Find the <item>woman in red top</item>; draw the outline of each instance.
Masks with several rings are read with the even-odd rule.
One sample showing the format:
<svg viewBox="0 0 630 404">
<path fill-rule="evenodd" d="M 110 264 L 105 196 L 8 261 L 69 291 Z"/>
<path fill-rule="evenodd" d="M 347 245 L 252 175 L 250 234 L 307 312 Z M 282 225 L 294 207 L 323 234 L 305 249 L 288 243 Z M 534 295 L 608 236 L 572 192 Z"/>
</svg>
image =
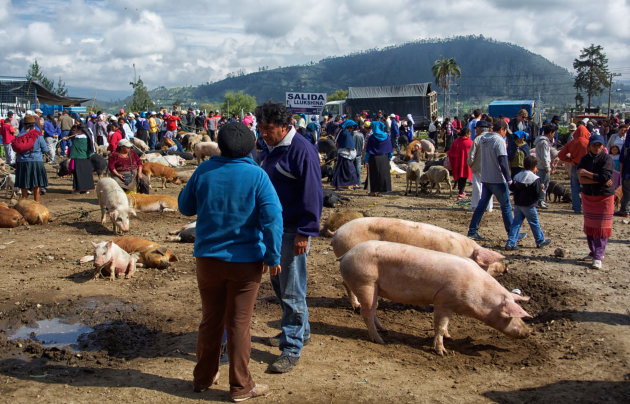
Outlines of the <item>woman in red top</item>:
<svg viewBox="0 0 630 404">
<path fill-rule="evenodd" d="M 136 153 L 131 148 L 131 143 L 127 138 L 119 141 L 117 150 L 110 155 L 108 161 L 108 167 L 110 172 L 110 176 L 127 192 L 135 192 L 138 183 L 142 178 L 142 162 Z"/>
<path fill-rule="evenodd" d="M 122 133 L 117 122 L 113 122 L 110 124 L 113 131 L 112 135 L 108 138 L 109 145 L 107 149 L 108 151 L 113 152 L 117 150 L 118 145 L 122 138 Z"/>
<path fill-rule="evenodd" d="M 449 160 L 454 180 L 457 182 L 458 190 L 458 197 L 461 198 L 465 197 L 465 190 L 466 182 L 472 178 L 472 173 L 470 168 L 467 164 L 467 160 L 470 148 L 472 147 L 473 142 L 470 138 L 470 134 L 471 132 L 469 128 L 465 128 L 460 133 L 458 138 L 453 143 L 447 153 Z"/>
</svg>

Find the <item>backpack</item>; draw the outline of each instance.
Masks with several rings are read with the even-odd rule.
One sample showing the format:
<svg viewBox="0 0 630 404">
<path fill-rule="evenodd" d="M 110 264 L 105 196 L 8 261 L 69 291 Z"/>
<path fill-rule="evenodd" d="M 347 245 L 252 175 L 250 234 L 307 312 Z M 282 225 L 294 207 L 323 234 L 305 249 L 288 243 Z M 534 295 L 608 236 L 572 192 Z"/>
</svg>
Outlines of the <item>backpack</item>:
<svg viewBox="0 0 630 404">
<path fill-rule="evenodd" d="M 28 132 L 24 133 L 24 134 L 15 138 L 11 143 L 12 148 L 14 152 L 19 153 L 23 153 L 28 151 L 32 149 L 37 139 L 42 133 L 37 130 L 33 129 Z"/>
</svg>

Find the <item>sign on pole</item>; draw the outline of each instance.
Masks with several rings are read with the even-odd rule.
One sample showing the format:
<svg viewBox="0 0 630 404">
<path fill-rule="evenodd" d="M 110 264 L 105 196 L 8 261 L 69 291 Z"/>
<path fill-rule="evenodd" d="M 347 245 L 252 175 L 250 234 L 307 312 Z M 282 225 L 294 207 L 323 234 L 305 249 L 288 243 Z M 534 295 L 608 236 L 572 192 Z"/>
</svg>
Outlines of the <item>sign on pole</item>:
<svg viewBox="0 0 630 404">
<path fill-rule="evenodd" d="M 290 92 L 286 92 L 286 108 L 293 113 L 302 113 L 316 115 L 320 114 L 326 103 L 326 93 L 310 93 Z"/>
</svg>

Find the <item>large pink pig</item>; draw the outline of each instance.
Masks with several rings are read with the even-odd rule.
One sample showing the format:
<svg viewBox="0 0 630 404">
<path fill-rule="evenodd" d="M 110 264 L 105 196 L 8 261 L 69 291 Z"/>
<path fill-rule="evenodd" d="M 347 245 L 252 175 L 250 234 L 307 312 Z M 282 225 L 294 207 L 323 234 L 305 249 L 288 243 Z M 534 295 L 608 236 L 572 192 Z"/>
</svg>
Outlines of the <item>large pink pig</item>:
<svg viewBox="0 0 630 404">
<path fill-rule="evenodd" d="M 445 253 L 397 243 L 371 240 L 360 243 L 344 255 L 340 263 L 341 274 L 347 287 L 356 295 L 361 305 L 361 313 L 367 325 L 370 338 L 375 342 L 384 343 L 376 328 L 385 330 L 376 315 L 377 304 L 379 295 L 397 303 L 417 305 L 434 304 L 434 350 L 441 355 L 447 352 L 443 344 L 443 336 L 450 337 L 447 330 L 449 320 L 453 313 L 464 314 L 477 319 L 509 336 L 516 338 L 525 338 L 532 332 L 520 318 L 531 317 L 516 301 L 528 301 L 529 297 L 524 297 L 509 292 L 472 260 Z"/>
<path fill-rule="evenodd" d="M 473 260 L 488 272 L 491 276 L 496 276 L 505 272 L 506 268 L 505 264 L 499 261 L 505 258 L 503 255 L 481 246 L 471 239 L 463 235 L 429 224 L 392 218 L 370 217 L 355 219 L 341 226 L 335 233 L 331 243 L 336 257 L 341 257 L 352 248 L 363 241 L 372 240 L 390 241 L 447 253 Z M 358 309 L 359 303 L 354 295 L 346 287 L 352 307 Z"/>
<path fill-rule="evenodd" d="M 505 272 L 505 265 L 499 261 L 506 258 L 501 254 L 486 248 L 482 247 L 473 240 L 463 235 L 434 225 L 392 218 L 373 217 L 355 219 L 340 227 L 335 233 L 331 243 L 336 256 L 340 257 L 356 245 L 363 241 L 372 240 L 390 241 L 447 253 L 472 259 L 494 276 Z"/>
</svg>

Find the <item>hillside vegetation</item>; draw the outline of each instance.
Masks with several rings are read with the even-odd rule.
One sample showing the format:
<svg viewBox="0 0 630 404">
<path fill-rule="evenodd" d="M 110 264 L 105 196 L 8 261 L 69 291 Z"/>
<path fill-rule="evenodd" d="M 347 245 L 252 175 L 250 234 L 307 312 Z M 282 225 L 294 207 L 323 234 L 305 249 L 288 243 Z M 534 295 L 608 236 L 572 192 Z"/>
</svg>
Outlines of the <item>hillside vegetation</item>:
<svg viewBox="0 0 630 404">
<path fill-rule="evenodd" d="M 489 98 L 540 99 L 551 104 L 562 104 L 571 103 L 575 94 L 572 76 L 567 70 L 554 64 L 548 60 L 519 46 L 475 36 L 469 36 L 442 40 L 425 40 L 382 49 L 373 49 L 341 57 L 331 57 L 309 65 L 285 67 L 235 76 L 213 83 L 190 87 L 171 89 L 161 88 L 151 91 L 152 98 L 159 99 L 164 103 L 178 99 L 184 102 L 220 102 L 227 91 L 240 91 L 255 96 L 259 103 L 267 100 L 284 101 L 286 91 L 322 92 L 330 94 L 336 90 L 354 86 L 392 85 L 434 81 L 431 70 L 434 61 L 441 56 L 454 57 L 462 72 L 461 77 L 450 90 L 452 101 L 456 96 L 461 101 L 473 102 Z"/>
</svg>

